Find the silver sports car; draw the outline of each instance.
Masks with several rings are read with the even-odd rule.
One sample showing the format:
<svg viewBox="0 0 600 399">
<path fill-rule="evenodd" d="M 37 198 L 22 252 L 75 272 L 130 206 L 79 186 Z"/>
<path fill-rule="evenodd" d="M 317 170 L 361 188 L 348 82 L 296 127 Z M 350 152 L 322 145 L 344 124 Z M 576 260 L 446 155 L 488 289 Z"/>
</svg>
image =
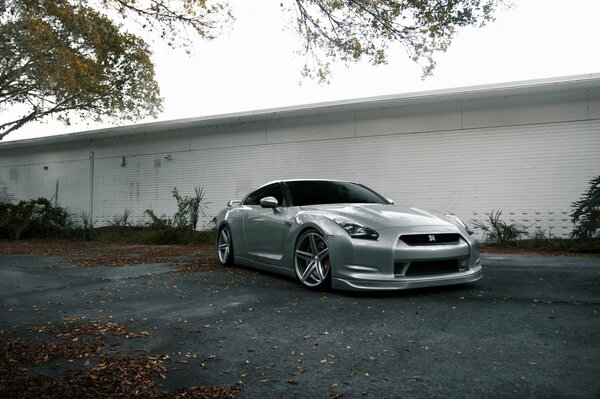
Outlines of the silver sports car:
<svg viewBox="0 0 600 399">
<path fill-rule="evenodd" d="M 329 287 L 351 290 L 388 290 L 467 283 L 479 280 L 482 276 L 479 243 L 465 224 L 453 215 L 442 215 L 417 209 L 396 206 L 389 200 L 363 185 L 351 182 L 326 180 L 288 180 L 268 183 L 251 192 L 240 201 L 230 201 L 217 218 L 217 255 L 222 264 L 241 264 L 295 277 L 307 287 L 319 289 Z"/>
</svg>

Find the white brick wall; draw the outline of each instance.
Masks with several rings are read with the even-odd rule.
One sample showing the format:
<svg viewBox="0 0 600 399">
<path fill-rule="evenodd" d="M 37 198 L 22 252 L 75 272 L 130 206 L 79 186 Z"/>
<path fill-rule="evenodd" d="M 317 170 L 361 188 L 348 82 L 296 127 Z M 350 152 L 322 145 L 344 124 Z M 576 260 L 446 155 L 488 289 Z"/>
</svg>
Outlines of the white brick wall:
<svg viewBox="0 0 600 399">
<path fill-rule="evenodd" d="M 216 215 L 229 199 L 240 198 L 251 189 L 270 180 L 293 178 L 330 178 L 360 181 L 400 204 L 453 213 L 466 220 L 483 218 L 491 209 L 504 209 L 504 220 L 539 228 L 556 236 L 566 235 L 571 231 L 570 206 L 587 187 L 587 181 L 600 173 L 600 122 L 596 110 L 600 105 L 597 91 L 577 90 L 544 95 L 487 98 L 483 101 L 465 100 L 343 112 L 335 114 L 276 119 L 247 123 L 188 128 L 170 132 L 81 141 L 68 144 L 0 151 L 0 190 L 4 187 L 17 199 L 52 197 L 59 181 L 59 202 L 76 214 L 90 210 L 90 151 L 94 152 L 94 213 L 100 224 L 127 208 L 133 209 L 136 217 L 142 217 L 144 209 L 151 208 L 158 214 L 175 212 L 176 204 L 171 195 L 172 188 L 177 187 L 182 195 L 193 195 L 193 185 L 201 185 L 206 189 L 209 217 Z"/>
</svg>

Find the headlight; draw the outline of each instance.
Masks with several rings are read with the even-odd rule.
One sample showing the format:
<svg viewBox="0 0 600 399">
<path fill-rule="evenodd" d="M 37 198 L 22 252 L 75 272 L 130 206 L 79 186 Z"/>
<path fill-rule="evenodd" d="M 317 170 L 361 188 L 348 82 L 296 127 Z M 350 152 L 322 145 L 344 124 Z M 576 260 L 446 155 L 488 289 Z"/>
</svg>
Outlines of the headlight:
<svg viewBox="0 0 600 399">
<path fill-rule="evenodd" d="M 341 217 L 338 217 L 331 219 L 341 227 L 353 238 L 366 239 L 370 239 L 375 240 L 380 236 L 377 232 L 372 229 L 349 220 Z"/>
<path fill-rule="evenodd" d="M 464 228 L 469 235 L 473 235 L 474 233 L 465 223 L 460 220 L 457 216 L 449 214 L 444 215 L 453 221 L 453 222 L 459 226 Z"/>
</svg>

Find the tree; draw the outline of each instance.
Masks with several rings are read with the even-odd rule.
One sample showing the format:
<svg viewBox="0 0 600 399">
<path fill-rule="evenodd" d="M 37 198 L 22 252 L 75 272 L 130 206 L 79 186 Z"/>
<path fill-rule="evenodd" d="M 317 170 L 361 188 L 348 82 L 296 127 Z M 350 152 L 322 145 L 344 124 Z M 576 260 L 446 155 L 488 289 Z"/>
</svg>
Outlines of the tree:
<svg viewBox="0 0 600 399">
<path fill-rule="evenodd" d="M 573 237 L 581 239 L 591 238 L 597 236 L 600 231 L 600 175 L 590 180 L 588 189 L 578 201 L 573 202 L 571 206 L 573 210 L 571 214 L 572 223 L 576 226 L 572 233 Z"/>
<path fill-rule="evenodd" d="M 157 33 L 172 46 L 189 43 L 189 30 L 209 40 L 219 28 L 218 21 L 224 18 L 218 13 L 229 15 L 224 6 L 209 6 L 203 1 L 186 0 L 180 1 L 98 0 L 94 2 L 82 0 L 0 0 L 0 111 L 11 110 L 8 120 L 0 120 L 0 139 L 29 122 L 53 116 L 68 124 L 73 110 L 81 117 L 94 120 L 138 120 L 147 116 L 157 116 L 163 107 L 159 87 L 154 78 L 154 69 L 148 44 L 140 37 L 130 33 L 99 11 L 108 9 L 120 17 L 134 21 L 143 29 Z"/>
<path fill-rule="evenodd" d="M 0 138 L 29 122 L 54 114 L 68 124 L 69 110 L 77 110 L 83 116 L 98 120 L 117 115 L 123 119 L 134 120 L 147 115 L 157 115 L 161 108 L 161 99 L 158 86 L 154 79 L 154 71 L 147 44 L 138 37 L 119 30 L 118 26 L 92 9 L 81 4 L 75 6 L 67 1 L 55 0 L 31 1 L 8 1 L 7 8 L 2 12 L 0 30 L 0 105 L 4 108 L 19 105 L 20 114 L 0 123 Z"/>
<path fill-rule="evenodd" d="M 147 116 L 155 116 L 162 110 L 162 100 L 151 60 L 148 35 L 157 35 L 173 47 L 186 47 L 197 38 L 212 39 L 234 19 L 225 0 L 0 0 L 0 111 L 17 109 L 7 121 L 0 121 L 0 139 L 30 122 L 53 115 L 68 124 L 74 110 L 80 117 L 98 121 L 110 119 L 134 121 Z M 281 7 L 291 13 L 302 44 L 300 51 L 308 57 L 302 72 L 305 77 L 328 81 L 330 61 L 355 62 L 365 58 L 374 65 L 385 63 L 392 43 L 402 43 L 411 59 L 422 64 L 424 76 L 431 74 L 435 64 L 433 57 L 436 52 L 446 50 L 459 27 L 481 26 L 492 20 L 494 12 L 508 0 L 290 0 Z M 138 35 L 131 33 L 131 29 L 138 29 Z"/>
<path fill-rule="evenodd" d="M 435 66 L 434 53 L 447 50 L 459 27 L 482 26 L 494 19 L 494 12 L 500 7 L 510 5 L 503 0 L 294 0 L 297 30 L 303 41 L 303 53 L 310 56 L 303 70 L 303 75 L 326 82 L 330 73 L 328 59 L 354 62 L 366 57 L 370 63 L 374 65 L 387 63 L 387 53 L 392 43 L 399 43 L 403 45 L 409 57 L 423 66 L 423 76 L 430 76 Z"/>
</svg>

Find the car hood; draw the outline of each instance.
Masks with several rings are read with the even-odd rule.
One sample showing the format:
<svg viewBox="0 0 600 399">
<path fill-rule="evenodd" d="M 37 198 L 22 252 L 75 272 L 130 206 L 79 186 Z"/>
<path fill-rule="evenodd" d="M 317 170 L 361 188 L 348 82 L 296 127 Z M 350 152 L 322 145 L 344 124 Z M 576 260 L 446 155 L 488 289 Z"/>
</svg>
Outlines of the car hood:
<svg viewBox="0 0 600 399">
<path fill-rule="evenodd" d="M 300 207 L 300 210 L 305 213 L 317 213 L 323 216 L 330 217 L 340 216 L 360 224 L 376 229 L 395 227 L 426 226 L 457 226 L 442 215 L 414 208 L 380 204 L 328 204 L 326 205 L 313 205 Z"/>
</svg>

